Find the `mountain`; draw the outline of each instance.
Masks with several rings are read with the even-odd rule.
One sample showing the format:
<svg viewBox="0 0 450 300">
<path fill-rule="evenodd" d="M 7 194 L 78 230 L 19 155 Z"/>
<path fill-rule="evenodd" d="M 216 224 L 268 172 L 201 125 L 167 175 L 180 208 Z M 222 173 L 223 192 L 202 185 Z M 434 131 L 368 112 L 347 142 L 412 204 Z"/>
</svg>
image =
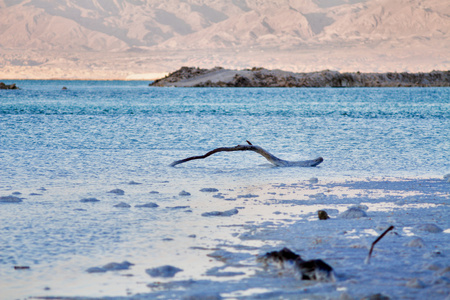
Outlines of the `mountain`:
<svg viewBox="0 0 450 300">
<path fill-rule="evenodd" d="M 0 77 L 7 78 L 37 76 L 36 74 L 68 78 L 77 77 L 121 78 L 134 74 L 168 72 L 185 65 L 208 67 L 219 65 L 229 68 L 238 68 L 256 66 L 285 69 L 291 71 L 315 71 L 324 68 L 349 71 L 430 71 L 434 69 L 449 69 L 450 63 L 448 59 L 450 18 L 450 5 L 441 0 L 200 0 L 165 0 L 0 0 Z"/>
</svg>

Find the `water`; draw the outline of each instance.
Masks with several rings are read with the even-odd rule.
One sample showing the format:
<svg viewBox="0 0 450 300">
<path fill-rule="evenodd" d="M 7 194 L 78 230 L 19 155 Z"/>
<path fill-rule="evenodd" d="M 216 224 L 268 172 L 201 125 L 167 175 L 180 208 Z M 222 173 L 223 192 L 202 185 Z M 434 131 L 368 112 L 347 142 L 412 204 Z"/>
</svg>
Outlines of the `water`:
<svg viewBox="0 0 450 300">
<path fill-rule="evenodd" d="M 149 290 L 142 282 L 148 283 L 149 275 L 136 275 L 147 267 L 167 263 L 190 270 L 183 273 L 186 278 L 195 277 L 205 271 L 205 257 L 188 247 L 214 247 L 220 240 L 231 242 L 233 229 L 217 230 L 217 226 L 234 225 L 237 219 L 208 219 L 200 217 L 201 212 L 230 209 L 240 204 L 252 209 L 240 221 L 264 222 L 264 210 L 249 203 L 216 200 L 198 190 L 204 187 L 219 187 L 220 191 L 234 198 L 239 193 L 252 193 L 252 188 L 266 184 L 306 180 L 312 177 L 325 178 L 350 178 L 391 176 L 410 177 L 439 177 L 449 172 L 450 133 L 450 88 L 318 89 L 260 88 L 152 88 L 145 82 L 119 81 L 15 81 L 22 90 L 0 91 L 0 197 L 19 191 L 24 200 L 21 204 L 0 204 L 0 287 L 11 297 L 49 294 L 97 296 L 141 292 Z M 318 168 L 277 168 L 269 166 L 264 158 L 254 153 L 223 153 L 172 168 L 167 166 L 174 160 L 205 153 L 217 147 L 243 144 L 247 139 L 283 159 L 290 160 L 312 159 L 322 155 L 324 161 Z M 110 275 L 96 276 L 83 272 L 87 268 L 125 259 L 135 262 L 146 262 L 134 267 L 134 277 L 128 278 Z M 112 206 L 120 202 L 126 202 L 132 205 L 154 202 L 160 206 L 156 209 L 119 209 Z M 29 265 L 32 269 L 28 273 L 13 271 L 14 265 Z M 78 200 L 90 197 L 99 198 L 100 203 L 84 204 Z M 106 193 L 115 188 L 126 190 L 124 197 Z M 194 196 L 185 198 L 177 194 L 184 189 Z M 191 266 L 198 259 L 198 268 Z M 174 206 L 188 206 L 178 210 Z"/>
</svg>

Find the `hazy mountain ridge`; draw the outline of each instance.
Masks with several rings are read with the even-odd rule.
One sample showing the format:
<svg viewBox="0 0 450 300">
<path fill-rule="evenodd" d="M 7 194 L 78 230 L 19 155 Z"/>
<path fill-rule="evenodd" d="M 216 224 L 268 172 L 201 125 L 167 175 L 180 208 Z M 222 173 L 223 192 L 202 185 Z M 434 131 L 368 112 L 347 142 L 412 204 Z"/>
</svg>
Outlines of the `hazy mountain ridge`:
<svg viewBox="0 0 450 300">
<path fill-rule="evenodd" d="M 442 1 L 432 0 L 423 1 L 415 0 L 402 0 L 398 1 L 378 0 L 321 8 L 313 1 L 308 0 L 296 1 L 238 1 L 234 0 L 218 1 L 161 1 L 116 0 L 112 1 L 90 0 L 78 1 L 26 0 L 14 5 L 12 1 L 3 0 L 0 16 L 0 43 L 3 48 L 29 48 L 71 50 L 112 50 L 121 51 L 128 47 L 201 48 L 205 47 L 256 46 L 266 47 L 281 44 L 285 47 L 294 47 L 299 43 L 307 41 L 317 42 L 339 40 L 353 40 L 421 37 L 448 38 L 450 6 L 442 5 Z"/>
<path fill-rule="evenodd" d="M 222 65 L 233 68 L 259 66 L 297 71 L 326 68 L 341 69 L 346 66 L 356 71 L 359 64 L 367 69 L 376 71 L 379 64 L 374 60 L 383 60 L 392 65 L 391 71 L 416 71 L 449 68 L 450 63 L 447 52 L 450 47 L 449 31 L 450 25 L 450 6 L 439 0 L 283 0 L 279 1 L 241 0 L 169 0 L 164 2 L 152 0 L 25 0 L 20 1 L 0 0 L 0 66 L 8 66 L 0 75 L 11 72 L 18 67 L 40 66 L 64 68 L 70 67 L 98 70 L 111 67 L 104 64 L 114 63 L 121 68 L 129 68 L 128 73 L 144 72 L 145 67 L 159 71 L 171 71 L 183 65 L 195 65 L 198 61 L 205 67 Z M 194 56 L 182 57 L 178 54 L 183 50 L 194 51 Z M 127 53 L 121 62 L 111 60 L 118 57 L 115 53 Z M 293 64 L 289 55 L 305 62 Z M 146 55 L 151 55 L 152 59 L 140 59 Z M 95 52 L 105 52 L 99 58 Z M 348 60 L 348 64 L 338 61 L 343 59 Z"/>
</svg>

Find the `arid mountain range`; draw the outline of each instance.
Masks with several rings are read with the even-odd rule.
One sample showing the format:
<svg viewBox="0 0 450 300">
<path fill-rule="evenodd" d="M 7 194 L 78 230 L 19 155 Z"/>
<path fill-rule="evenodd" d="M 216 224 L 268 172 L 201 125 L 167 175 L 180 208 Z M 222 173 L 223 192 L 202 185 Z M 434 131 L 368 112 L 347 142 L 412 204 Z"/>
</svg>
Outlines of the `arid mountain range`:
<svg viewBox="0 0 450 300">
<path fill-rule="evenodd" d="M 440 0 L 164 0 L 0 0 L 0 78 L 48 78 L 151 79 L 184 66 L 210 68 L 216 66 L 239 69 L 257 67 L 298 72 L 325 70 L 375 72 L 399 71 L 420 72 L 450 69 L 450 3 Z"/>
</svg>

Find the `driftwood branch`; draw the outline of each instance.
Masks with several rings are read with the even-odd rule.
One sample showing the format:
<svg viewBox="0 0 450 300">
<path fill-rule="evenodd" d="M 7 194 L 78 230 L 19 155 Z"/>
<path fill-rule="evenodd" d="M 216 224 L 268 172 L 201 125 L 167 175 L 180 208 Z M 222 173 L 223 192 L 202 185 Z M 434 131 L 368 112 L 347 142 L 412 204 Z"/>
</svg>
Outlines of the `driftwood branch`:
<svg viewBox="0 0 450 300">
<path fill-rule="evenodd" d="M 232 147 L 221 147 L 210 151 L 203 155 L 190 157 L 180 160 L 175 161 L 169 165 L 173 167 L 177 165 L 183 163 L 193 160 L 206 158 L 216 153 L 222 152 L 245 151 L 252 151 L 257 153 L 265 157 L 268 161 L 276 166 L 285 167 L 314 167 L 318 165 L 323 161 L 322 157 L 317 158 L 313 160 L 299 161 L 288 161 L 280 159 L 276 157 L 262 148 L 251 143 L 247 141 L 248 145 L 239 145 Z"/>
</svg>

